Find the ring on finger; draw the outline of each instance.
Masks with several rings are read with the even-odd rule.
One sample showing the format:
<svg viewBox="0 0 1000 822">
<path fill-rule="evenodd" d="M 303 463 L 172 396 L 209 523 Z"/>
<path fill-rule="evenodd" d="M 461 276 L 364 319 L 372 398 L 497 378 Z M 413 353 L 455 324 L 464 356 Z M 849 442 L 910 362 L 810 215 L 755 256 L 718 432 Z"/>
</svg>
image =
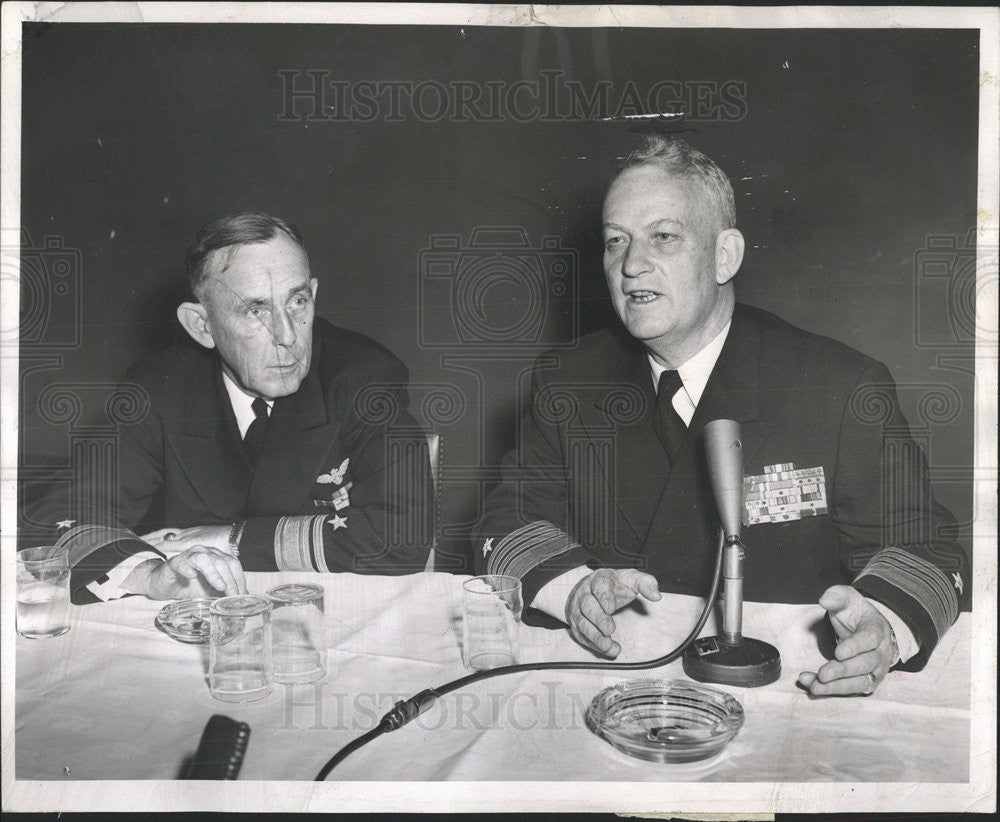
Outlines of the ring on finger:
<svg viewBox="0 0 1000 822">
<path fill-rule="evenodd" d="M 866 693 L 869 694 L 873 693 L 879 681 L 875 673 L 870 670 L 866 675 L 869 680 L 869 685 L 866 690 Z"/>
<path fill-rule="evenodd" d="M 176 535 L 174 532 L 167 532 L 163 537 L 164 541 L 169 541 L 175 539 Z"/>
</svg>

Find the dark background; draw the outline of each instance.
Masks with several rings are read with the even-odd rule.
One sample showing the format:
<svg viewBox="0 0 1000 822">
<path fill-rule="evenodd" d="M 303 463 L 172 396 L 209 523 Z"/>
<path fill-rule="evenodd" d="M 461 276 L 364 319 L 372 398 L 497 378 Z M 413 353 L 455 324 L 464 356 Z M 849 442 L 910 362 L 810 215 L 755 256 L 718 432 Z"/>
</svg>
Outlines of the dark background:
<svg viewBox="0 0 1000 822">
<path fill-rule="evenodd" d="M 719 162 L 735 184 L 738 223 L 749 243 L 737 285 L 738 299 L 766 308 L 809 330 L 833 336 L 887 363 L 898 384 L 905 413 L 929 452 L 938 498 L 956 513 L 967 549 L 972 527 L 974 249 L 977 162 L 978 32 L 955 30 L 680 30 L 262 25 L 26 25 L 23 61 L 21 419 L 22 529 L 31 530 L 31 497 L 43 483 L 69 481 L 71 436 L 107 426 L 104 401 L 123 368 L 180 333 L 172 312 L 183 293 L 183 252 L 199 224 L 248 207 L 277 214 L 299 227 L 319 281 L 318 313 L 336 324 L 364 332 L 391 348 L 410 367 L 414 413 L 443 436 L 441 566 L 464 571 L 468 536 L 499 458 L 514 442 L 515 410 L 530 360 L 550 345 L 613 322 L 603 283 L 599 227 L 603 190 L 615 164 L 649 127 L 680 134 Z M 468 81 L 472 84 L 542 82 L 540 72 L 558 71 L 590 93 L 607 81 L 610 110 L 531 116 L 421 118 L 405 107 L 395 122 L 377 109 L 367 123 L 345 116 L 332 90 L 322 100 L 284 97 L 291 81 L 299 91 L 316 81 Z M 454 323 L 464 310 L 445 280 L 431 280 L 422 254 L 436 237 L 459 236 L 458 246 L 439 255 L 455 272 L 486 271 L 483 327 L 499 332 L 492 345 L 459 345 Z M 684 118 L 654 123 L 596 117 L 650 112 L 623 103 L 630 80 L 642 94 L 662 79 L 703 90 Z M 471 241 L 475 228 L 522 227 L 528 248 L 492 276 Z M 542 302 L 516 275 L 532 267 L 542 275 Z M 569 287 L 558 295 L 552 290 L 559 261 L 568 266 Z M 80 399 L 72 408 L 51 399 L 60 384 Z M 519 318 L 541 309 L 539 325 L 516 329 Z M 730 106 L 710 90 L 729 82 Z"/>
</svg>

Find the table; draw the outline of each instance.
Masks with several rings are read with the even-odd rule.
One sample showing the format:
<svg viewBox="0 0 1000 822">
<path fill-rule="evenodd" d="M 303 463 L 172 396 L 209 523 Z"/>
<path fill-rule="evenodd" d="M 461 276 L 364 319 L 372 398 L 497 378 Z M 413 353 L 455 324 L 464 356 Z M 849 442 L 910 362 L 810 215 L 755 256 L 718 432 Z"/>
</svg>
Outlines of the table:
<svg viewBox="0 0 1000 822">
<path fill-rule="evenodd" d="M 250 724 L 252 734 L 239 780 L 311 780 L 334 751 L 373 726 L 395 701 L 461 675 L 461 581 L 466 578 L 434 572 L 401 577 L 377 577 L 340 574 L 322 577 L 330 643 L 328 676 L 317 684 L 277 687 L 268 698 L 243 706 L 212 699 L 206 683 L 207 647 L 177 643 L 155 627 L 154 618 L 162 604 L 137 597 L 74 608 L 70 632 L 45 641 L 17 639 L 15 756 L 17 780 L 175 780 L 211 714 L 222 713 Z M 823 614 L 817 606 L 745 604 L 744 632 L 776 644 L 782 655 L 782 677 L 774 684 L 756 689 L 725 688 L 743 702 L 746 718 L 742 731 L 723 753 L 706 762 L 666 765 L 631 759 L 588 730 L 583 715 L 591 699 L 606 686 L 630 677 L 683 677 L 680 661 L 648 672 L 596 671 L 538 671 L 491 679 L 448 695 L 410 725 L 379 738 L 349 757 L 331 775 L 330 780 L 656 782 L 966 782 L 969 778 L 970 712 L 970 643 L 968 615 L 963 614 L 920 674 L 891 673 L 872 697 L 813 700 L 794 684 L 798 673 L 821 664 L 814 631 Z M 623 661 L 653 658 L 674 647 L 695 622 L 702 601 L 693 597 L 667 596 L 616 615 Z M 522 627 L 522 661 L 581 660 L 592 657 L 564 632 Z M 258 594 L 280 582 L 319 579 L 311 574 L 248 574 L 249 591 Z M 713 619 L 703 633 L 716 632 Z"/>
</svg>

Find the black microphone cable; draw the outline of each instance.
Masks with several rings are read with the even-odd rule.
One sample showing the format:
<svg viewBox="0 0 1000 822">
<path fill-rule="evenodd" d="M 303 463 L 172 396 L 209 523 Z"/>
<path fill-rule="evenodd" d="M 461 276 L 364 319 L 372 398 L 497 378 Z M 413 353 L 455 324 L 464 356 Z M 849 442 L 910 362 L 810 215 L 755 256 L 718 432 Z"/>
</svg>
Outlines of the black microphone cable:
<svg viewBox="0 0 1000 822">
<path fill-rule="evenodd" d="M 509 665 L 477 672 L 451 681 L 440 687 L 427 689 L 406 700 L 400 701 L 381 719 L 378 725 L 340 749 L 321 769 L 313 781 L 324 781 L 331 771 L 349 755 L 380 735 L 396 730 L 414 719 L 433 705 L 437 698 L 456 690 L 482 680 L 513 673 L 542 670 L 592 669 L 638 670 L 660 667 L 676 660 L 697 637 L 708 618 L 717 595 L 720 582 L 725 535 L 721 528 L 712 585 L 705 606 L 694 628 L 678 647 L 666 654 L 653 660 L 627 663 L 605 662 L 545 662 Z"/>
</svg>

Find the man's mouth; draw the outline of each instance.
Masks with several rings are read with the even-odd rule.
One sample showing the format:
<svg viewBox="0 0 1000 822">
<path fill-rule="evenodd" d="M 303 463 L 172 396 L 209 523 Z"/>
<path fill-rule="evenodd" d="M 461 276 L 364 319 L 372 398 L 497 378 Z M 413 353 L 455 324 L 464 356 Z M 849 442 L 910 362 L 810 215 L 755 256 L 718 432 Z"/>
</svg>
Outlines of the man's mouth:
<svg viewBox="0 0 1000 822">
<path fill-rule="evenodd" d="M 627 293 L 627 297 L 630 302 L 642 305 L 653 302 L 658 299 L 661 295 L 657 292 L 646 290 L 636 290 Z"/>
</svg>

